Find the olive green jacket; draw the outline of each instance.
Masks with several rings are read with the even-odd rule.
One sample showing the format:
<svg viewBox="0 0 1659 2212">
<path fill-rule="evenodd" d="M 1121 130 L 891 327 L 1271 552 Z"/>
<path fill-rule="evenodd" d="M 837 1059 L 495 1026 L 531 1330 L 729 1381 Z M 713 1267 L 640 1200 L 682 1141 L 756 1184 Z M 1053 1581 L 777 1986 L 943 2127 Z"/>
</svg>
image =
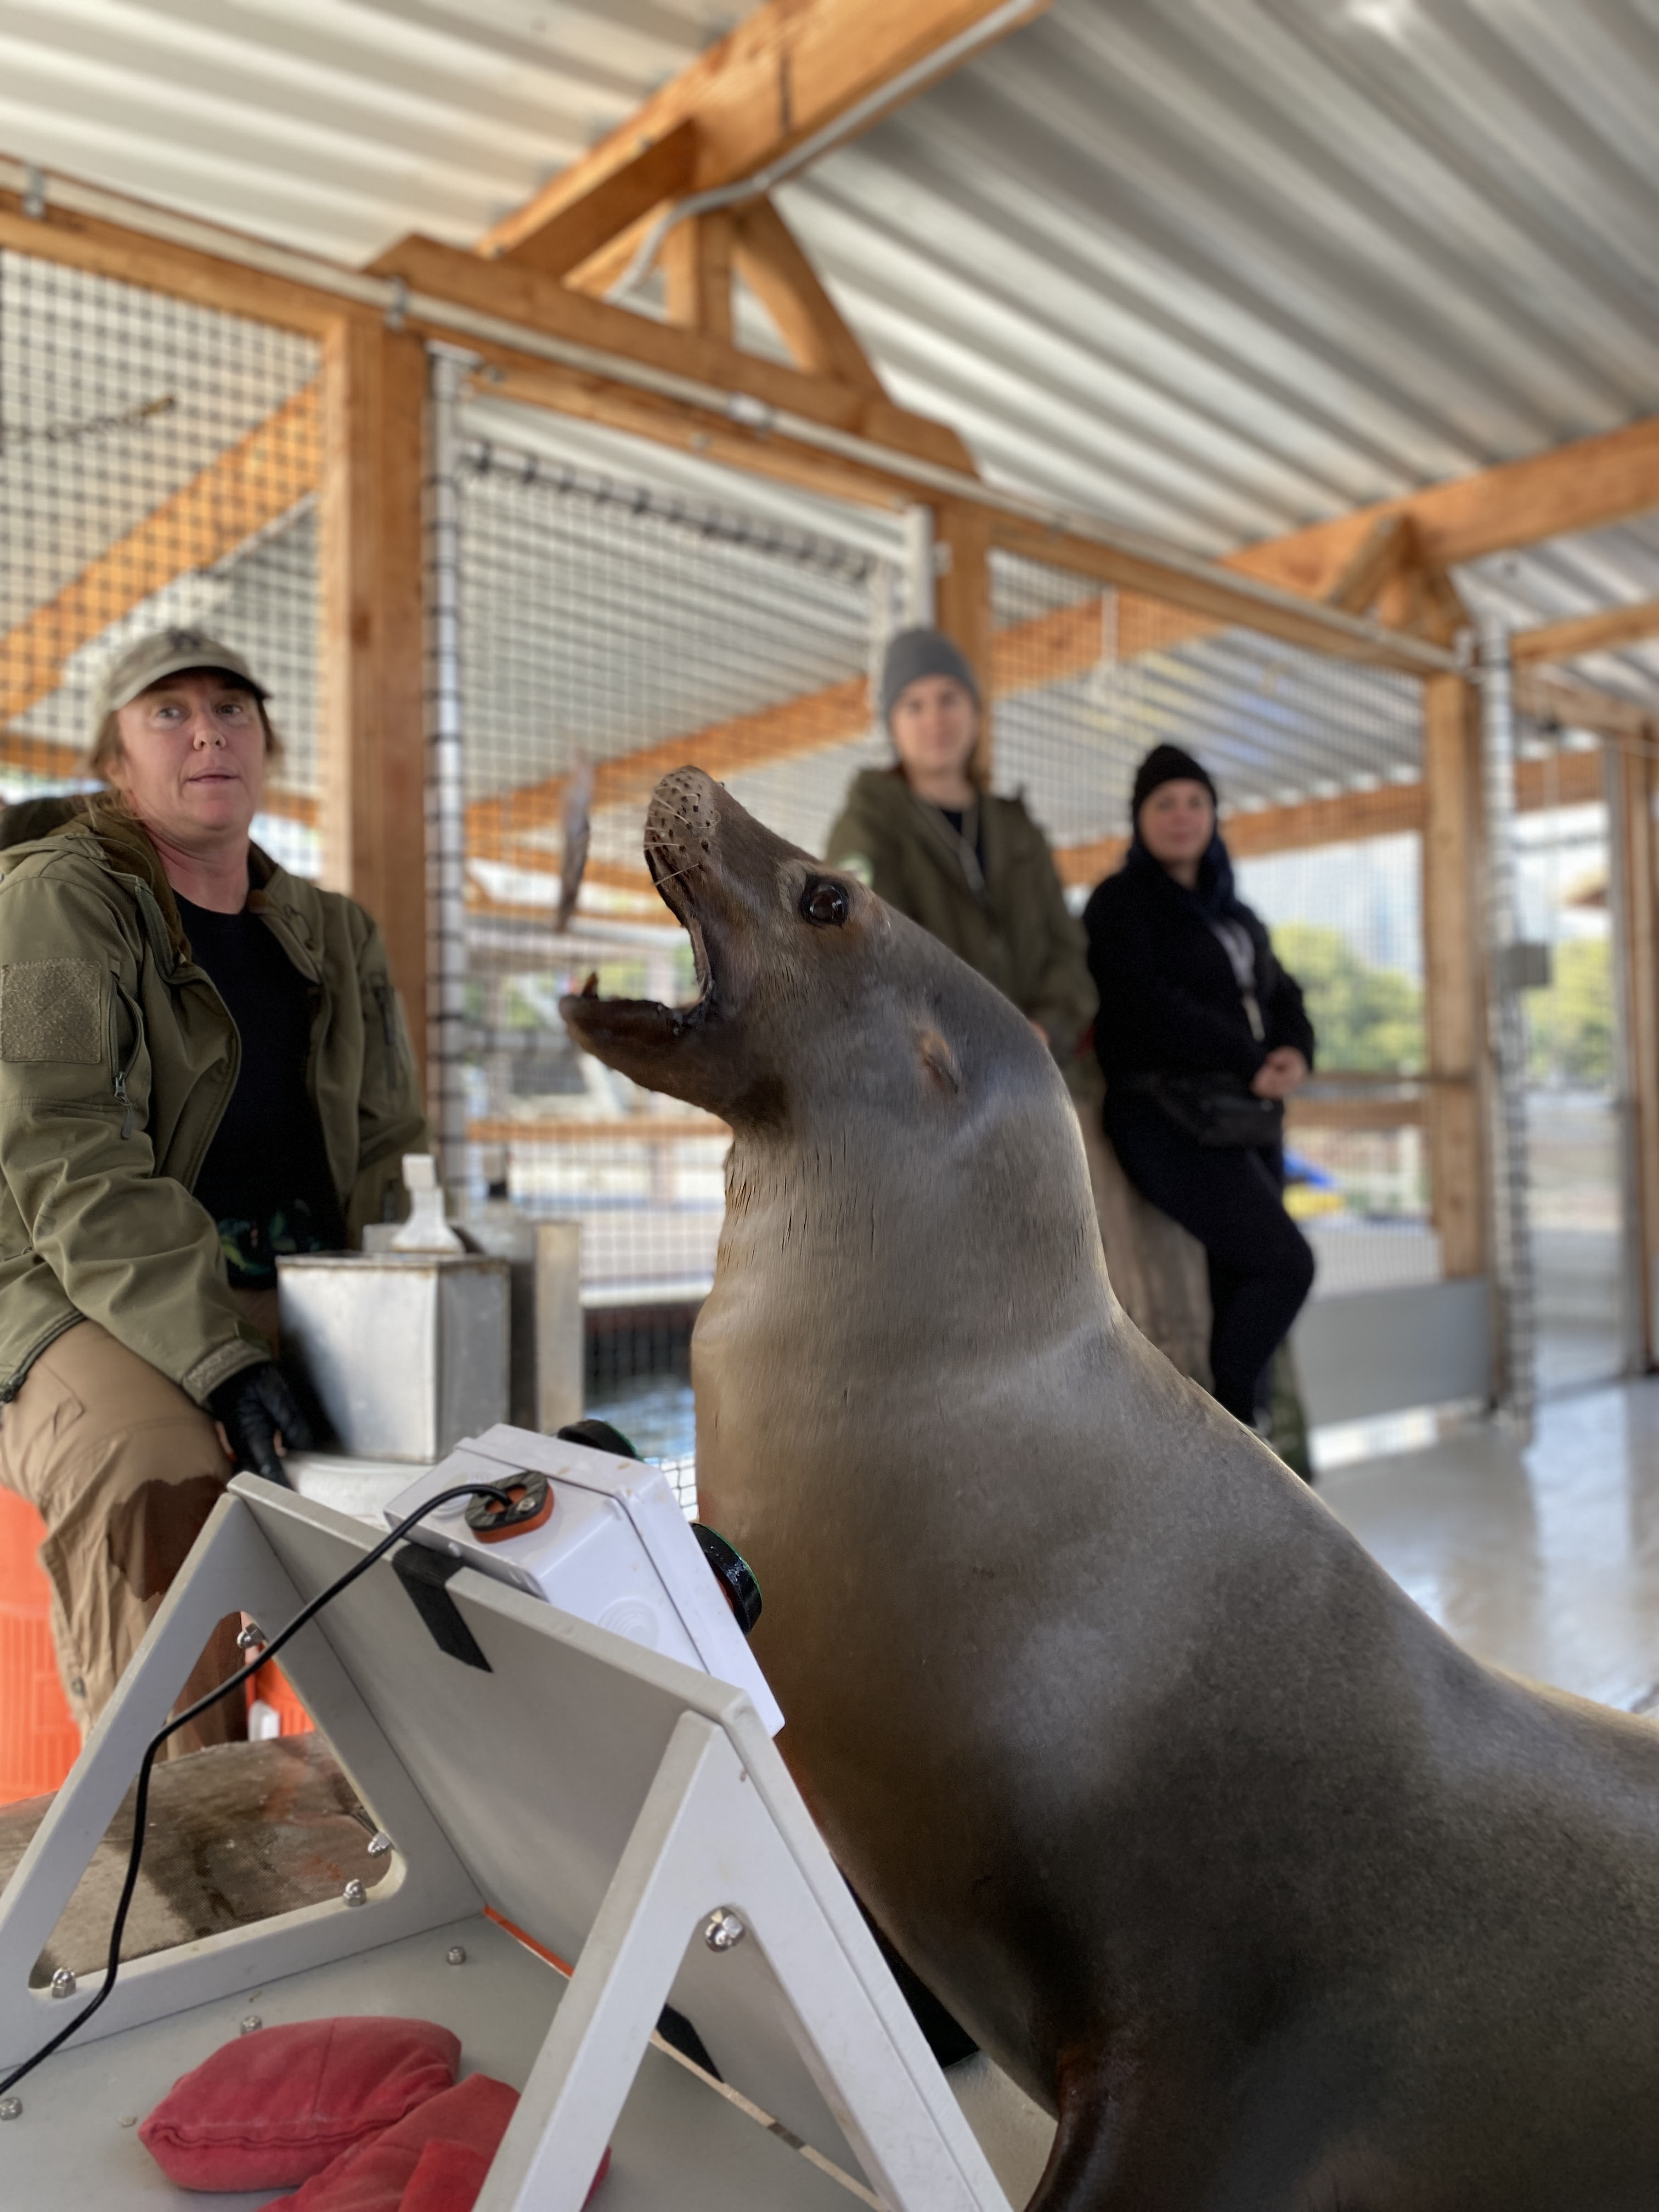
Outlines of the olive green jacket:
<svg viewBox="0 0 1659 2212">
<path fill-rule="evenodd" d="M 1019 799 L 985 795 L 980 799 L 985 881 L 975 884 L 961 843 L 936 809 L 917 799 L 897 769 L 870 769 L 858 775 L 826 847 L 825 860 L 856 873 L 889 904 L 924 927 L 1000 989 L 1047 1032 L 1057 1060 L 1066 1060 L 1094 1016 L 1097 995 L 1087 969 L 1081 925 L 1068 914 L 1048 846 Z"/>
<path fill-rule="evenodd" d="M 270 1355 L 232 1301 L 215 1224 L 190 1194 L 240 1073 L 241 1039 L 208 974 L 193 962 L 168 882 L 150 840 L 131 819 L 102 811 L 0 857 L 0 1401 L 12 1399 L 38 1353 L 81 1317 L 93 1319 L 200 1402 L 230 1375 Z M 428 1142 L 411 1054 L 377 927 L 353 901 L 290 876 L 254 848 L 249 900 L 313 989 L 309 1077 L 331 1174 L 354 1244 L 365 1224 L 399 1211 L 401 1155 Z"/>
</svg>

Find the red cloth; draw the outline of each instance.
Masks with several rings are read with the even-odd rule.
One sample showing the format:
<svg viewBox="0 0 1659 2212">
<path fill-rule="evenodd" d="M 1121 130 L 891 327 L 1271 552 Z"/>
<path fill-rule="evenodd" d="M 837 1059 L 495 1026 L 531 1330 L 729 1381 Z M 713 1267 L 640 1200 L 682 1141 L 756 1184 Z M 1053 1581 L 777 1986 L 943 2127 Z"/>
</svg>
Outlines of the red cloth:
<svg viewBox="0 0 1659 2212">
<path fill-rule="evenodd" d="M 517 2104 L 519 2093 L 487 2075 L 475 2075 L 432 2100 L 374 2141 L 343 2154 L 326 2171 L 313 2177 L 295 2194 L 264 2208 L 264 2212 L 471 2212 Z M 606 2148 L 588 2193 L 589 2201 L 609 2170 L 611 2152 Z"/>
<path fill-rule="evenodd" d="M 425 2144 L 400 2203 L 398 2212 L 471 2212 L 489 2169 L 489 2161 L 470 2145 L 439 2139 Z"/>
<path fill-rule="evenodd" d="M 402 2212 L 406 2195 L 424 2162 L 428 2167 L 422 2180 L 426 2212 L 469 2212 L 518 2103 L 518 2092 L 485 2075 L 475 2075 L 429 2100 L 373 2141 L 343 2153 L 325 2171 L 313 2176 L 296 2194 L 265 2209 L 265 2212 Z M 428 2163 L 423 2156 L 429 2150 L 440 2153 Z"/>
<path fill-rule="evenodd" d="M 239 2037 L 180 2079 L 143 2124 L 140 2137 L 174 2185 L 194 2190 L 240 2191 L 294 2186 L 320 2172 L 356 2146 L 375 2138 L 451 2087 L 459 2063 L 460 2042 L 443 2027 L 418 2021 L 373 2016 L 319 2021 L 265 2028 Z"/>
</svg>

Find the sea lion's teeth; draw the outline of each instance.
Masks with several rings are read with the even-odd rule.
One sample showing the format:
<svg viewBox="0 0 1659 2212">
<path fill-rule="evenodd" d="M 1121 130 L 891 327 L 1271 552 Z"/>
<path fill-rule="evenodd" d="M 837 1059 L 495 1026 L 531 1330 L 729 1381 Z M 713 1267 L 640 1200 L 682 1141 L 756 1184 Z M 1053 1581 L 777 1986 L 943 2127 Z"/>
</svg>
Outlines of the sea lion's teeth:
<svg viewBox="0 0 1659 2212">
<path fill-rule="evenodd" d="M 586 999 L 598 999 L 599 991 L 597 970 L 591 971 L 583 985 L 580 996 Z"/>
</svg>

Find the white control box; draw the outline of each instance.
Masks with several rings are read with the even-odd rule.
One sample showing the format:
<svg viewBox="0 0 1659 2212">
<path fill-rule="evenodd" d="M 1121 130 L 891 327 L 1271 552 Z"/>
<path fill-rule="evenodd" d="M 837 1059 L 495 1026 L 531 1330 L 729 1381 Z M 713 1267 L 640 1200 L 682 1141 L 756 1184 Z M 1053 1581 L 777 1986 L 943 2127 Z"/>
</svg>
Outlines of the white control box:
<svg viewBox="0 0 1659 2212">
<path fill-rule="evenodd" d="M 586 1621 L 744 1690 L 772 1735 L 785 1720 L 725 1595 L 665 1476 L 651 1465 L 501 1424 L 468 1439 L 383 1507 L 386 1522 L 393 1527 L 431 1497 L 468 1480 L 502 1483 L 524 1474 L 544 1475 L 554 1501 L 550 1516 L 541 1526 L 487 1541 L 466 1525 L 467 1499 L 457 1499 L 410 1531 L 410 1540 L 465 1559 L 466 1564 Z"/>
</svg>

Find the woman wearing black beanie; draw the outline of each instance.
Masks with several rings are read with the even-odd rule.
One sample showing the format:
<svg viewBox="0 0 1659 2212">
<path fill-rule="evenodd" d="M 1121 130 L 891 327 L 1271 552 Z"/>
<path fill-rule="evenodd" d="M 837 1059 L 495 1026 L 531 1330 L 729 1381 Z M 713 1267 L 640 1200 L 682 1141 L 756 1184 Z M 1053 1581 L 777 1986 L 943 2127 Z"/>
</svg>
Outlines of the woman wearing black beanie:
<svg viewBox="0 0 1659 2212">
<path fill-rule="evenodd" d="M 1314 1254 L 1283 1206 L 1283 1101 L 1311 1072 L 1315 1040 L 1297 984 L 1276 962 L 1264 925 L 1235 893 L 1231 860 L 1216 826 L 1216 787 L 1200 763 L 1177 746 L 1161 744 L 1140 763 L 1133 793 L 1133 836 L 1122 868 L 1096 888 L 1084 915 L 1090 967 L 1100 997 L 1094 1042 L 1108 1088 L 1103 1124 L 1127 1176 L 1154 1205 L 1191 1232 L 1206 1249 L 1212 1310 L 1211 1363 L 1215 1397 L 1241 1420 L 1255 1425 L 1262 1405 L 1269 1364 L 1312 1286 Z"/>
</svg>

